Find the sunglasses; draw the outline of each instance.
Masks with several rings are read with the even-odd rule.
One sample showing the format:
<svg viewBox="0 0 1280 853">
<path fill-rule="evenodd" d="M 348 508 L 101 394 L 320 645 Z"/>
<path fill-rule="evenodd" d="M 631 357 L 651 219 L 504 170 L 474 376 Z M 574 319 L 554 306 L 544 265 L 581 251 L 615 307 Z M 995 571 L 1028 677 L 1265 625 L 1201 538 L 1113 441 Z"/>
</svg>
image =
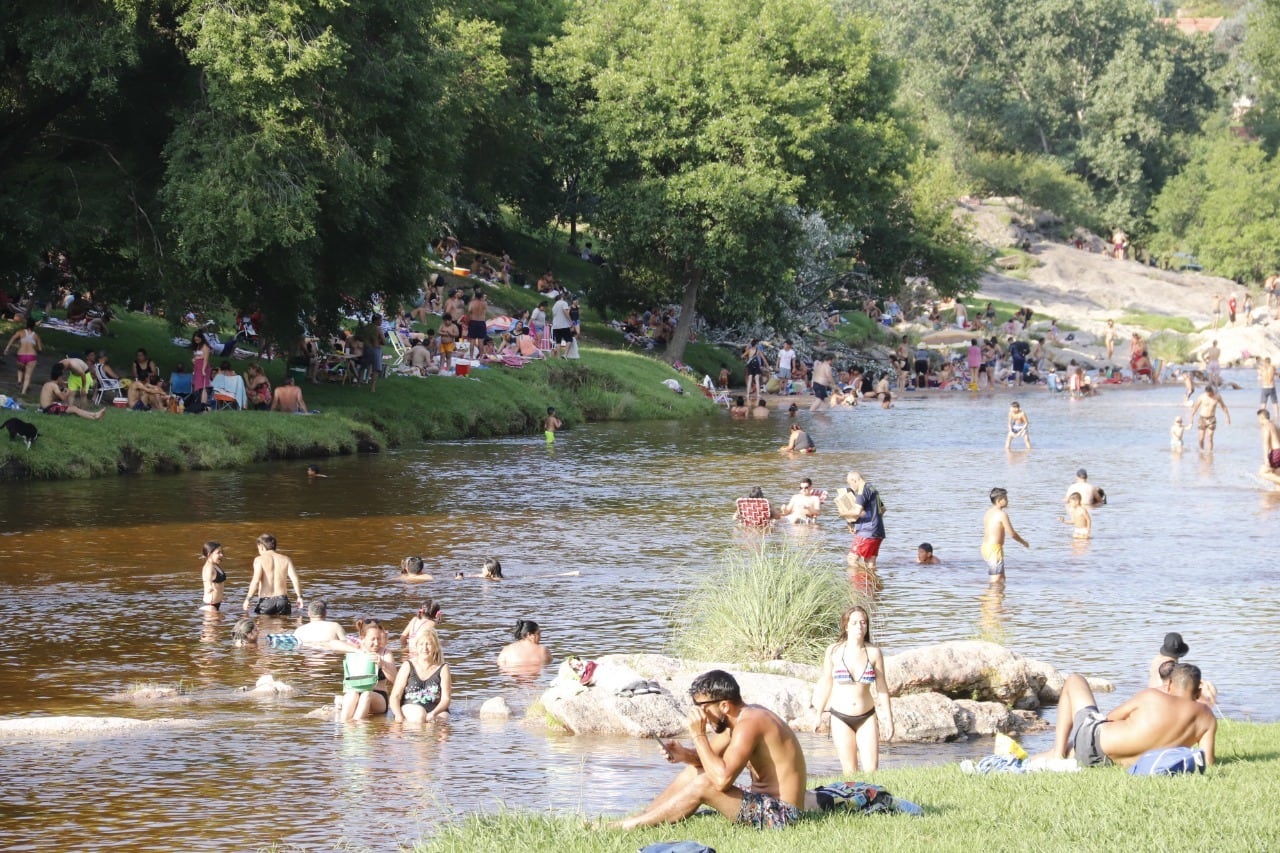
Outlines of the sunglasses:
<svg viewBox="0 0 1280 853">
<path fill-rule="evenodd" d="M 719 703 L 724 700 L 711 699 L 713 700 L 707 700 L 701 701 L 693 700 L 693 704 L 698 707 L 702 707 L 707 705 Z"/>
</svg>

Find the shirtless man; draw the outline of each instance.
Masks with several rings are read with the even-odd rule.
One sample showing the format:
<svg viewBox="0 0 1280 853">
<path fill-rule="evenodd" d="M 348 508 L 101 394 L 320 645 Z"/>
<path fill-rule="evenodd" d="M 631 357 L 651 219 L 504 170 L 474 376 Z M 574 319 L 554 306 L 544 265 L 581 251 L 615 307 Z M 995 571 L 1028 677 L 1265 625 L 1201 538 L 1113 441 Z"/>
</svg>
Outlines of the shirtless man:
<svg viewBox="0 0 1280 853">
<path fill-rule="evenodd" d="M 1278 402 L 1275 384 L 1276 376 L 1276 369 L 1270 357 L 1265 357 L 1258 362 L 1257 368 L 1260 393 L 1260 406 L 1265 409 L 1269 400 L 1274 410 L 1274 420 L 1280 420 L 1280 402 Z"/>
<path fill-rule="evenodd" d="M 295 630 L 294 635 L 300 643 L 311 645 L 326 645 L 337 642 L 343 651 L 350 651 L 352 647 L 339 623 L 326 618 L 327 606 L 324 601 L 314 600 L 308 605 L 307 612 L 309 621 Z"/>
<path fill-rule="evenodd" d="M 1009 502 L 1006 489 L 997 487 L 992 489 L 989 495 L 992 507 L 987 510 L 984 516 L 984 535 L 981 547 L 981 553 L 988 566 L 989 582 L 1002 584 L 1005 579 L 1004 554 L 1004 544 L 1006 535 L 1029 549 L 1029 543 L 1015 531 L 1007 513 Z"/>
<path fill-rule="evenodd" d="M 303 609 L 304 605 L 297 574 L 292 560 L 276 551 L 277 544 L 274 535 L 264 533 L 257 538 L 258 555 L 253 564 L 253 574 L 243 606 L 245 613 L 249 610 L 250 602 L 255 594 L 260 597 L 253 611 L 263 615 L 290 615 L 291 609 L 287 593 L 291 582 L 297 601 L 298 609 Z"/>
<path fill-rule="evenodd" d="M 277 386 L 274 390 L 270 411 L 278 411 L 295 414 L 304 413 L 308 411 L 300 389 L 296 385 L 293 378 L 291 374 L 285 378 L 284 384 Z"/>
<path fill-rule="evenodd" d="M 1258 409 L 1257 416 L 1261 429 L 1264 458 L 1264 464 L 1259 472 L 1259 476 L 1280 486 L 1280 428 L 1272 421 L 1266 407 Z"/>
<path fill-rule="evenodd" d="M 1216 390 L 1214 385 L 1209 384 L 1193 407 L 1193 417 L 1198 417 L 1197 427 L 1199 449 L 1212 452 L 1214 443 L 1214 434 L 1217 425 L 1216 416 L 1217 407 L 1221 406 L 1227 425 L 1231 423 L 1229 411 L 1225 403 Z"/>
<path fill-rule="evenodd" d="M 1019 402 L 1011 402 L 1008 414 L 1008 430 L 1006 440 L 1006 450 L 1010 450 L 1012 439 L 1019 436 L 1024 440 L 1026 450 L 1031 450 L 1029 435 L 1029 418 L 1021 408 Z"/>
<path fill-rule="evenodd" d="M 1221 351 L 1218 345 L 1218 340 L 1213 340 L 1211 346 L 1203 351 L 1201 355 L 1210 384 L 1217 385 L 1221 385 L 1220 360 Z"/>
<path fill-rule="evenodd" d="M 1092 484 L 1087 481 L 1087 469 L 1081 468 L 1076 471 L 1076 480 L 1069 486 L 1064 497 L 1064 502 L 1069 501 L 1072 495 L 1078 495 L 1084 506 L 1097 506 L 1106 504 L 1106 496 L 1102 489 Z"/>
<path fill-rule="evenodd" d="M 801 482 L 800 491 L 791 497 L 781 509 L 780 514 L 783 519 L 796 524 L 809 524 L 816 523 L 820 513 L 821 505 L 821 498 L 813 488 L 811 479 L 806 477 Z"/>
<path fill-rule="evenodd" d="M 1062 759 L 1074 749 L 1075 758 L 1081 767 L 1098 766 L 1113 763 L 1128 767 L 1149 750 L 1182 746 L 1196 746 L 1204 752 L 1206 765 L 1214 764 L 1216 720 L 1209 707 L 1197 701 L 1201 691 L 1201 671 L 1193 665 L 1179 663 L 1172 669 L 1168 690 L 1146 688 L 1105 716 L 1101 713 L 1086 679 L 1077 673 L 1068 676 L 1060 694 L 1054 747 L 1047 757 Z"/>
<path fill-rule="evenodd" d="M 812 374 L 811 383 L 814 399 L 810 406 L 810 412 L 816 411 L 822 407 L 836 383 L 829 356 L 819 356 L 815 358 Z"/>
<path fill-rule="evenodd" d="M 483 290 L 477 288 L 467 308 L 468 323 L 467 338 L 471 347 L 471 358 L 479 358 L 485 342 L 489 340 L 486 321 L 488 306 L 486 296 Z"/>
<path fill-rule="evenodd" d="M 75 415 L 86 419 L 97 420 L 103 417 L 105 410 L 92 412 L 79 408 L 69 402 L 71 395 L 64 378 L 61 364 L 55 364 L 52 369 L 52 378 L 43 384 L 40 394 L 40 410 L 46 414 L 54 415 L 67 414 Z"/>
<path fill-rule="evenodd" d="M 797 820 L 805 807 L 806 765 L 801 745 L 792 729 L 778 716 L 762 706 L 744 704 L 737 681 L 726 671 L 713 670 L 696 677 L 688 690 L 694 705 L 688 719 L 693 748 L 670 741 L 660 742 L 669 762 L 689 765 L 640 814 L 617 823 L 615 827 L 625 829 L 676 822 L 692 815 L 703 805 L 710 806 L 732 821 L 759 829 L 784 827 Z M 750 768 L 751 788 L 741 789 L 733 783 L 744 768 Z"/>
</svg>

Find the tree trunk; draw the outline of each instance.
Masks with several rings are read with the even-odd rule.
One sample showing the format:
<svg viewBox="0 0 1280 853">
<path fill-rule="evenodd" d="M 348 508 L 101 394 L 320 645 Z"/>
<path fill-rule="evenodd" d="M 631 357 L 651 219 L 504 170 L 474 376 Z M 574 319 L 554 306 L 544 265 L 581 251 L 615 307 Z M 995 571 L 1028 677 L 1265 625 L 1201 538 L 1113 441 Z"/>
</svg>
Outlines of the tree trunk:
<svg viewBox="0 0 1280 853">
<path fill-rule="evenodd" d="M 666 353 L 667 360 L 673 362 L 682 360 L 685 348 L 690 338 L 692 324 L 695 313 L 695 305 L 700 283 L 700 273 L 695 270 L 687 269 L 687 273 L 679 318 L 673 335 L 667 346 Z"/>
</svg>

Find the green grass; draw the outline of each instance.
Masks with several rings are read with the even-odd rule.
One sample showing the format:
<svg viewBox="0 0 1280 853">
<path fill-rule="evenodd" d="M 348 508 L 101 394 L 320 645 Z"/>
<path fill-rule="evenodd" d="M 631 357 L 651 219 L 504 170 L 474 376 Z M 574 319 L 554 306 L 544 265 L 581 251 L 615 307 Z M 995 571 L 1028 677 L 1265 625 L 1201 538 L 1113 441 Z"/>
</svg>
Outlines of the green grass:
<svg viewBox="0 0 1280 853">
<path fill-rule="evenodd" d="M 631 852 L 654 842 L 691 838 L 721 851 L 751 851 L 755 853 L 875 849 L 937 853 L 942 851 L 1019 850 L 1023 851 L 1164 850 L 1230 851 L 1274 849 L 1280 836 L 1280 814 L 1269 805 L 1280 799 L 1280 724 L 1253 724 L 1224 721 L 1218 731 L 1218 763 L 1203 776 L 1136 779 L 1118 768 L 1091 769 L 1073 774 L 966 776 L 954 765 L 879 771 L 865 778 L 925 807 L 925 817 L 836 815 L 814 816 L 786 830 L 761 832 L 734 825 L 717 815 L 697 816 L 678 825 L 633 831 L 605 830 L 583 820 L 594 816 L 589 800 L 581 805 L 587 814 L 575 817 L 515 811 L 465 817 L 414 849 L 436 853 L 479 850 Z"/>
<path fill-rule="evenodd" d="M 814 339 L 835 341 L 852 348 L 859 348 L 887 341 L 893 333 L 861 311 L 850 310 L 841 313 L 844 322 L 830 330 L 814 333 Z"/>
<path fill-rule="evenodd" d="M 1160 331 L 1150 336 L 1147 340 L 1147 348 L 1150 356 L 1167 364 L 1172 363 L 1186 363 L 1191 361 L 1192 343 L 1190 339 L 1181 333 L 1173 331 Z"/>
<path fill-rule="evenodd" d="M 669 620 L 675 627 L 671 643 L 675 655 L 693 660 L 762 661 L 781 659 L 817 664 L 823 650 L 838 633 L 839 615 L 854 602 L 843 566 L 818 550 L 763 538 L 747 547 L 725 551 L 719 562 L 679 604 Z"/>
<path fill-rule="evenodd" d="M 1121 317 L 1117 322 L 1125 325 L 1138 326 L 1151 331 L 1171 331 L 1183 334 L 1192 334 L 1195 330 L 1194 325 L 1187 319 L 1183 317 L 1162 315 L 1147 313 L 1130 313 Z"/>
<path fill-rule="evenodd" d="M 531 363 L 519 370 L 497 367 L 473 371 L 472 377 L 383 378 L 374 394 L 365 385 L 302 384 L 307 405 L 323 414 L 309 417 L 250 411 L 191 415 L 113 410 L 97 423 L 70 416 L 23 415 L 40 428 L 41 437 L 30 451 L 20 442 L 0 442 L 0 479 L 74 479 L 123 473 L 232 468 L 257 461 L 282 458 L 312 458 L 408 445 L 423 440 L 540 433 L 547 406 L 555 406 L 568 427 L 596 420 L 648 420 L 704 416 L 716 410 L 689 376 L 680 375 L 660 360 L 635 353 L 583 346 L 580 361 L 553 359 Z M 163 321 L 129 314 L 112 325 L 115 338 L 84 339 L 55 332 L 41 332 L 48 350 L 58 353 L 90 344 L 109 351 L 118 371 L 125 374 L 136 346 L 145 346 L 166 375 L 178 360 L 189 360 L 190 352 L 172 344 Z M 263 363 L 274 386 L 284 378 L 285 365 L 280 360 Z M 678 378 L 687 392 L 678 396 L 661 383 L 667 378 Z M 236 371 L 243 371 L 248 362 L 236 361 Z"/>
</svg>

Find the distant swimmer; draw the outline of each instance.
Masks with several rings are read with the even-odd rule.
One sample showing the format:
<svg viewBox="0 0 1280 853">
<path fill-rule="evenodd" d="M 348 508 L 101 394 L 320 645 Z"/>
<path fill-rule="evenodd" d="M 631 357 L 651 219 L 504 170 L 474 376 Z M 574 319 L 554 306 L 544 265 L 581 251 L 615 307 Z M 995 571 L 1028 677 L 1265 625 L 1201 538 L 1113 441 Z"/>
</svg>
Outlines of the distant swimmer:
<svg viewBox="0 0 1280 853">
<path fill-rule="evenodd" d="M 1021 408 L 1019 402 L 1015 401 L 1010 404 L 1008 416 L 1008 429 L 1005 446 L 1006 450 L 1011 449 L 1011 443 L 1016 437 L 1021 437 L 1025 444 L 1025 449 L 1030 450 L 1031 446 L 1029 435 L 1029 419 L 1027 415 Z"/>
<path fill-rule="evenodd" d="M 404 559 L 401 563 L 400 572 L 402 582 L 415 583 L 433 580 L 433 576 L 426 571 L 426 564 L 423 558 L 419 556 L 412 556 Z"/>
<path fill-rule="evenodd" d="M 923 542 L 918 546 L 917 553 L 916 563 L 923 565 L 941 565 L 941 560 L 935 555 L 933 546 L 927 542 Z"/>
<path fill-rule="evenodd" d="M 797 423 L 792 423 L 790 427 L 790 441 L 785 445 L 779 448 L 780 453 L 812 453 L 816 452 L 816 446 L 806 431 Z"/>
<path fill-rule="evenodd" d="M 755 406 L 750 409 L 750 417 L 755 418 L 768 418 L 770 414 L 767 402 L 763 398 L 759 398 Z"/>
<path fill-rule="evenodd" d="M 1029 549 L 1029 543 L 1018 534 L 1013 528 L 1007 512 L 1009 502 L 1006 488 L 992 488 L 989 497 L 993 506 L 987 510 L 984 516 L 984 536 L 981 548 L 981 553 L 988 566 L 989 583 L 1003 583 L 1005 579 L 1004 552 L 1004 544 L 1006 535 Z"/>
<path fill-rule="evenodd" d="M 734 398 L 733 404 L 730 408 L 729 411 L 732 418 L 745 418 L 749 416 L 749 410 L 746 399 L 740 395 Z"/>
<path fill-rule="evenodd" d="M 1088 474 L 1086 469 L 1080 467 L 1076 472 L 1076 479 L 1068 488 L 1063 500 L 1068 502 L 1072 495 L 1078 495 L 1085 506 L 1098 506 L 1107 504 L 1107 498 L 1105 492 L 1100 488 L 1088 482 Z"/>
<path fill-rule="evenodd" d="M 1198 418 L 1197 425 L 1198 443 L 1200 449 L 1212 452 L 1214 444 L 1214 434 L 1217 426 L 1216 413 L 1217 407 L 1221 406 L 1228 426 L 1231 422 L 1229 411 L 1225 403 L 1213 385 L 1207 386 L 1193 408 L 1193 417 Z"/>
<path fill-rule="evenodd" d="M 1258 409 L 1257 418 L 1260 425 L 1264 458 L 1264 464 L 1259 472 L 1259 476 L 1280 486 L 1280 428 L 1272 421 L 1266 407 Z"/>
<path fill-rule="evenodd" d="M 1082 540 L 1091 538 L 1091 515 L 1083 503 L 1079 494 L 1074 492 L 1068 495 L 1066 505 L 1067 513 L 1063 516 L 1058 516 L 1059 521 L 1074 526 L 1072 538 Z"/>
<path fill-rule="evenodd" d="M 344 651 L 351 651 L 351 644 L 347 639 L 344 631 L 338 622 L 327 619 L 327 603 L 322 600 L 313 600 L 307 607 L 308 622 L 295 630 L 293 635 L 299 643 L 310 645 L 326 645 L 336 642 L 338 648 Z"/>
<path fill-rule="evenodd" d="M 1181 416 L 1176 416 L 1170 429 L 1170 446 L 1172 451 L 1176 452 L 1180 452 L 1184 449 L 1183 440 L 1185 429 Z"/>
<path fill-rule="evenodd" d="M 544 436 L 547 444 L 553 444 L 555 440 L 555 432 L 563 427 L 563 423 L 556 414 L 556 409 L 553 407 L 547 407 L 547 416 L 544 422 Z"/>
<path fill-rule="evenodd" d="M 497 558 L 489 557 L 483 562 L 481 572 L 475 575 L 469 575 L 462 571 L 459 571 L 454 574 L 455 579 L 469 578 L 477 578 L 492 581 L 499 581 L 504 580 L 501 563 Z"/>
<path fill-rule="evenodd" d="M 316 465 L 312 464 L 307 466 L 307 474 L 308 478 L 326 478 L 329 476 L 321 472 L 320 468 Z"/>
</svg>

